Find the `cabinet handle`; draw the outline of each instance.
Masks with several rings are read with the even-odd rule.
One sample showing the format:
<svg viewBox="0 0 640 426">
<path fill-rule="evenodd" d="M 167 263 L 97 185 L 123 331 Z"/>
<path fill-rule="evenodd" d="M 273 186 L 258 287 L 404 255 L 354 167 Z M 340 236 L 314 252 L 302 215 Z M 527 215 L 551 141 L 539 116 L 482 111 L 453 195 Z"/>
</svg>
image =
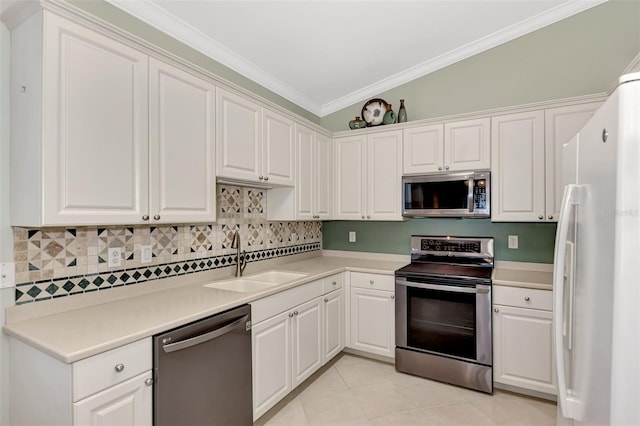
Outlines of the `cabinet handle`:
<svg viewBox="0 0 640 426">
<path fill-rule="evenodd" d="M 330 300 L 328 298 L 324 298 L 324 302 L 326 303 Z"/>
<path fill-rule="evenodd" d="M 264 178 L 261 174 L 259 177 L 259 180 L 263 180 Z"/>
<path fill-rule="evenodd" d="M 296 316 L 300 313 L 297 311 L 298 310 L 294 311 L 294 315 L 296 315 Z"/>
<path fill-rule="evenodd" d="M 155 215 L 154 215 L 153 219 L 156 220 L 160 220 L 160 216 L 161 215 L 157 214 Z"/>
<path fill-rule="evenodd" d="M 498 308 L 494 308 L 494 312 L 497 313 L 499 312 L 499 309 Z"/>
<path fill-rule="evenodd" d="M 445 170 L 449 170 L 450 168 L 450 166 L 445 166 Z"/>
<path fill-rule="evenodd" d="M 148 378 L 144 380 L 146 381 L 144 382 L 146 386 L 152 386 L 153 382 L 153 379 L 152 378 Z"/>
<path fill-rule="evenodd" d="M 391 295 L 390 298 L 393 299 L 395 298 L 395 295 Z"/>
<path fill-rule="evenodd" d="M 548 218 L 550 220 L 554 219 L 553 218 L 553 215 L 549 215 Z"/>
<path fill-rule="evenodd" d="M 288 315 L 290 318 L 294 316 L 294 313 L 292 312 L 291 311 Z"/>
<path fill-rule="evenodd" d="M 539 220 L 543 220 L 544 218 L 544 216 L 543 215 L 539 215 L 538 218 Z"/>
<path fill-rule="evenodd" d="M 147 221 L 149 220 L 149 215 L 146 215 L 146 214 L 142 216 L 142 220 Z"/>
<path fill-rule="evenodd" d="M 438 166 L 438 170 L 442 170 L 442 166 Z"/>
<path fill-rule="evenodd" d="M 266 175 L 264 178 L 265 181 L 268 181 L 269 179 L 268 175 L 267 177 Z"/>
<path fill-rule="evenodd" d="M 530 302 L 530 297 L 528 296 L 526 296 L 525 295 L 524 300 L 528 302 L 529 300 Z"/>
<path fill-rule="evenodd" d="M 116 364 L 114 368 L 116 372 L 120 373 L 121 372 L 123 371 L 125 367 L 124 364 L 120 363 L 118 364 Z"/>
</svg>

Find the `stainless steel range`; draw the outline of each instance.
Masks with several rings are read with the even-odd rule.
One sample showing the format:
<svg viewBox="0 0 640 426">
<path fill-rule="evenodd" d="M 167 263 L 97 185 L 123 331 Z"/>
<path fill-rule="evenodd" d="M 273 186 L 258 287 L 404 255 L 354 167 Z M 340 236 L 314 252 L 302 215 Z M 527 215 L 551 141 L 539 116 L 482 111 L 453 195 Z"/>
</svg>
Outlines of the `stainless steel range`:
<svg viewBox="0 0 640 426">
<path fill-rule="evenodd" d="M 493 238 L 438 237 L 414 235 L 411 239 L 411 263 L 395 272 L 396 316 L 396 370 L 403 372 L 441 381 L 489 393 L 493 392 L 492 367 L 491 278 L 493 267 Z"/>
</svg>

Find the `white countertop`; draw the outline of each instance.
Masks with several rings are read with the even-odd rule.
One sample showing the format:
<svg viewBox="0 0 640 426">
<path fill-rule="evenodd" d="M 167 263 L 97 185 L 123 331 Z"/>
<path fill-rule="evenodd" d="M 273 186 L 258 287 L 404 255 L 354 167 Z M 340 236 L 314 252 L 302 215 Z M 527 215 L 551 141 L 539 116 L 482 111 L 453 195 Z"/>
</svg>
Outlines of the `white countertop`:
<svg viewBox="0 0 640 426">
<path fill-rule="evenodd" d="M 158 291 L 151 291 L 113 300 L 120 288 L 90 296 L 94 299 L 93 304 L 47 315 L 9 322 L 2 328 L 6 334 L 19 339 L 65 362 L 70 363 L 226 310 L 264 297 L 295 286 L 348 270 L 381 274 L 391 274 L 408 262 L 380 260 L 374 255 L 365 258 L 322 256 L 300 261 L 280 264 L 271 269 L 283 271 L 302 272 L 309 275 L 301 279 L 252 293 L 242 293 L 202 287 L 212 281 L 209 274 L 192 274 L 188 279 L 194 283 L 187 285 L 179 285 Z M 50 302 L 38 302 L 34 305 L 45 304 Z M 13 307 L 16 311 L 22 307 Z"/>
<path fill-rule="evenodd" d="M 553 264 L 548 264 L 496 261 L 494 267 L 492 278 L 493 285 L 499 285 L 547 290 L 553 290 Z"/>
</svg>

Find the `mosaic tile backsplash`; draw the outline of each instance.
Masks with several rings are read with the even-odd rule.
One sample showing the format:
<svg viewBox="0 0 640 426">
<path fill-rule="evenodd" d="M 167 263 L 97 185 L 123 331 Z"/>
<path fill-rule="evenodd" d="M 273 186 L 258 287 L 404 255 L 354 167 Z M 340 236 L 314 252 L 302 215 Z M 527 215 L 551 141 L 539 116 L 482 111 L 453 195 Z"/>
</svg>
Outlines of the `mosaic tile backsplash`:
<svg viewBox="0 0 640 426">
<path fill-rule="evenodd" d="M 222 185 L 217 186 L 217 222 L 212 224 L 111 226 L 101 227 L 31 228 L 14 227 L 14 247 L 16 266 L 16 304 L 20 304 L 144 282 L 184 274 L 218 268 L 235 264 L 235 249 L 230 249 L 234 232 L 238 231 L 250 262 L 319 250 L 322 237 L 322 222 L 266 222 L 266 194 L 264 190 Z M 112 247 L 121 247 L 122 265 L 117 267 L 108 267 L 108 250 Z M 150 263 L 141 263 L 141 245 L 152 245 L 152 259 Z"/>
</svg>

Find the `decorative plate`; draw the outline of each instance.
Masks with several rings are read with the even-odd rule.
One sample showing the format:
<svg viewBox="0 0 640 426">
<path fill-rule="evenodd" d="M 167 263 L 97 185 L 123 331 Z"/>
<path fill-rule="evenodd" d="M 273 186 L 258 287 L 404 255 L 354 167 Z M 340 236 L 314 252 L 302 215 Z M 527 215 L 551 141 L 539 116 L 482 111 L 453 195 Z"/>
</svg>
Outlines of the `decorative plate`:
<svg viewBox="0 0 640 426">
<path fill-rule="evenodd" d="M 375 126 L 383 124 L 383 119 L 386 112 L 387 103 L 382 99 L 376 98 L 370 100 L 364 104 L 361 115 L 368 126 Z"/>
</svg>

